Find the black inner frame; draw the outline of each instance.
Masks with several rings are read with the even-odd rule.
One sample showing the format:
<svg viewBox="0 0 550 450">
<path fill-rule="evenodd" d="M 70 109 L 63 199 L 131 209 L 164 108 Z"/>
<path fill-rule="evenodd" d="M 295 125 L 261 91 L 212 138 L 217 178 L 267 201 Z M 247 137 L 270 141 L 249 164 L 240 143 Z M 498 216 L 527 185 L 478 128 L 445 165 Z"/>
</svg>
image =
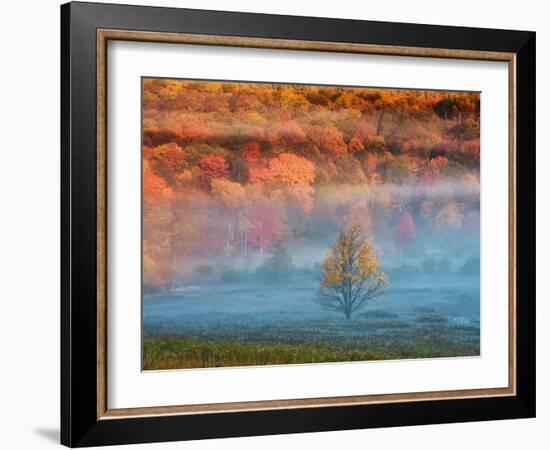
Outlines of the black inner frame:
<svg viewBox="0 0 550 450">
<path fill-rule="evenodd" d="M 535 32 L 318 18 L 87 3 L 62 4 L 61 11 L 61 362 L 61 443 L 71 447 L 305 432 L 534 417 L 535 411 L 535 84 Z M 505 52 L 516 54 L 516 312 L 516 396 L 507 396 L 288 409 L 105 419 L 97 420 L 97 214 L 96 63 L 97 29 L 133 30 L 386 45 Z"/>
</svg>

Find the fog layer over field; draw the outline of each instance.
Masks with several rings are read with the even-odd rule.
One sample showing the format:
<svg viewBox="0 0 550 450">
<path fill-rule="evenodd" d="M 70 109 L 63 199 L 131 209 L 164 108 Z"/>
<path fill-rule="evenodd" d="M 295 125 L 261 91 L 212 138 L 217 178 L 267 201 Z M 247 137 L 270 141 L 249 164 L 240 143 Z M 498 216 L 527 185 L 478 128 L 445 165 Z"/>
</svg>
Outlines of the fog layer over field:
<svg viewBox="0 0 550 450">
<path fill-rule="evenodd" d="M 177 336 L 215 340 L 235 340 L 241 342 L 301 344 L 305 343 L 346 344 L 358 349 L 372 345 L 393 350 L 423 342 L 439 347 L 443 345 L 459 347 L 458 354 L 479 355 L 479 277 L 453 273 L 440 274 L 434 283 L 433 275 L 407 268 L 388 270 L 393 282 L 385 295 L 374 299 L 350 321 L 346 321 L 341 313 L 322 309 L 314 300 L 319 281 L 311 274 L 300 273 L 283 284 L 271 284 L 256 282 L 252 279 L 237 283 L 220 281 L 213 283 L 182 286 L 165 293 L 145 295 L 143 305 L 145 336 Z"/>
<path fill-rule="evenodd" d="M 145 294 L 143 305 L 144 334 L 148 337 L 177 337 L 215 341 L 266 344 L 316 344 L 358 349 L 375 349 L 391 358 L 479 355 L 480 317 L 479 250 L 479 230 L 475 226 L 450 233 L 434 234 L 428 226 L 416 225 L 414 241 L 402 248 L 395 243 L 395 223 L 389 222 L 386 229 L 374 230 L 374 240 L 382 270 L 390 276 L 386 293 L 371 300 L 348 321 L 341 312 L 324 309 L 316 300 L 322 272 L 319 264 L 336 235 L 336 225 L 319 220 L 320 224 L 314 235 L 283 248 L 289 259 L 275 267 L 269 265 L 273 252 L 251 252 L 247 258 L 204 258 L 165 291 Z M 397 208 L 393 222 L 398 222 L 401 214 Z M 435 192 L 433 196 L 441 196 L 443 192 Z"/>
</svg>

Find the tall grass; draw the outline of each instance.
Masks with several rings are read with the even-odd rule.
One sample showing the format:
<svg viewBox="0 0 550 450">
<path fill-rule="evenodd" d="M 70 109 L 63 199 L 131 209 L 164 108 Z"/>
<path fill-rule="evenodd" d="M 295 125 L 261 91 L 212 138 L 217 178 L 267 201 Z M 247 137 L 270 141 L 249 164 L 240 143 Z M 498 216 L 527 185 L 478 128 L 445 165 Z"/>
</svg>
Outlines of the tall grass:
<svg viewBox="0 0 550 450">
<path fill-rule="evenodd" d="M 143 370 L 199 368 L 268 365 L 318 363 L 352 361 L 366 361 L 396 359 L 465 356 L 479 355 L 479 344 L 470 344 L 452 345 L 441 336 L 427 335 L 423 334 L 416 337 L 412 343 L 401 345 L 373 345 L 366 347 L 352 348 L 348 345 L 302 344 L 251 343 L 226 340 L 217 341 L 177 337 L 146 337 L 143 341 Z"/>
<path fill-rule="evenodd" d="M 387 359 L 388 355 L 373 352 L 316 345 L 294 345 L 243 343 L 231 341 L 207 341 L 179 338 L 145 338 L 143 342 L 143 370 L 151 370 L 239 366 L 316 363 L 343 361 L 359 361 Z"/>
</svg>

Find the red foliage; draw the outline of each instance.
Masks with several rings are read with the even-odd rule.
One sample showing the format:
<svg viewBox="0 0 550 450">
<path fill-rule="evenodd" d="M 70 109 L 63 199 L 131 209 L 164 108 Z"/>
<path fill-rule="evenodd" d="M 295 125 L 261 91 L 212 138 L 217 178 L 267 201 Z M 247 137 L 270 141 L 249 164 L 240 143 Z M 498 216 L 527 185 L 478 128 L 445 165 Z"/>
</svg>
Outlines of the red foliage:
<svg viewBox="0 0 550 450">
<path fill-rule="evenodd" d="M 208 155 L 202 157 L 199 163 L 199 165 L 201 172 L 201 180 L 205 186 L 209 186 L 212 179 L 226 176 L 228 172 L 228 166 L 224 158 L 216 155 Z"/>
<path fill-rule="evenodd" d="M 400 217 L 400 219 L 395 229 L 394 236 L 397 242 L 402 249 L 408 246 L 413 242 L 415 235 L 415 226 L 414 221 L 410 213 L 406 212 L 403 212 Z"/>
<path fill-rule="evenodd" d="M 261 150 L 259 144 L 256 142 L 247 142 L 246 144 L 242 145 L 242 151 L 245 158 L 249 163 L 252 163 L 257 162 L 260 156 L 260 152 Z"/>
</svg>

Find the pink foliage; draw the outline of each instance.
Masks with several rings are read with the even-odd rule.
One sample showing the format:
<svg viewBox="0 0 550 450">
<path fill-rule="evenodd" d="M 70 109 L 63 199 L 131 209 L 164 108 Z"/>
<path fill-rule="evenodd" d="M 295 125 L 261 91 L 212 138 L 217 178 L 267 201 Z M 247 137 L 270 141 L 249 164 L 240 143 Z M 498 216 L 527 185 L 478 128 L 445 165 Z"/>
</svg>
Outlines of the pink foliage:
<svg viewBox="0 0 550 450">
<path fill-rule="evenodd" d="M 397 242 L 402 249 L 410 245 L 413 241 L 415 237 L 415 226 L 413 218 L 409 212 L 403 212 L 400 217 L 400 219 L 395 229 L 394 235 Z"/>
<path fill-rule="evenodd" d="M 415 188 L 417 197 L 421 198 L 429 196 L 429 190 L 431 186 L 435 183 L 435 176 L 432 170 L 425 170 L 418 180 Z"/>
<path fill-rule="evenodd" d="M 379 163 L 379 159 L 377 155 L 373 153 L 368 153 L 366 157 L 366 163 L 367 167 L 366 169 L 367 173 L 369 176 L 373 174 L 377 169 Z"/>
<path fill-rule="evenodd" d="M 268 168 L 260 166 L 253 166 L 249 168 L 249 182 L 252 184 L 256 184 L 269 182 L 272 178 L 271 172 Z"/>
<path fill-rule="evenodd" d="M 251 226 L 248 232 L 248 241 L 251 246 L 258 248 L 262 252 L 271 246 L 274 236 L 278 234 L 281 229 L 281 225 L 270 202 L 266 200 L 255 203 L 252 207 L 250 213 Z"/>
</svg>

